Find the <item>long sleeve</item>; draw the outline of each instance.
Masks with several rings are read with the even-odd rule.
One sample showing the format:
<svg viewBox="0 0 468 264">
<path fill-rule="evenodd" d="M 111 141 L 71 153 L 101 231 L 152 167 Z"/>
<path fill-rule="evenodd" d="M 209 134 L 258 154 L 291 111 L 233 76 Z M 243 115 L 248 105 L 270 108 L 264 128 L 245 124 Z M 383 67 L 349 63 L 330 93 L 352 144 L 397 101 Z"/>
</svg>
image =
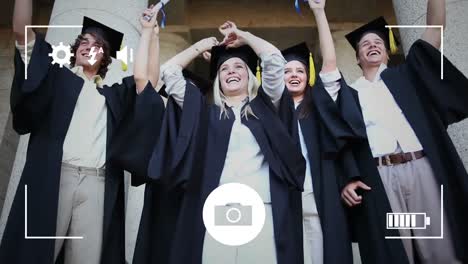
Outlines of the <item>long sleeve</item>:
<svg viewBox="0 0 468 264">
<path fill-rule="evenodd" d="M 199 88 L 195 86 L 192 82 L 187 82 L 187 87 L 184 88 L 185 94 L 181 97 L 187 99 L 182 110 L 173 96 L 169 97 L 167 102 L 166 109 L 162 123 L 158 141 L 154 149 L 149 163 L 148 174 L 151 179 L 157 181 L 161 181 L 173 188 L 179 186 L 183 187 L 202 163 L 200 160 L 205 146 L 207 123 L 207 109 L 205 99 Z"/>
<path fill-rule="evenodd" d="M 445 126 L 458 122 L 468 117 L 468 79 L 445 57 L 443 58 L 444 68 L 444 77 L 441 81 L 440 71 L 441 61 L 440 51 L 436 49 L 428 43 L 422 40 L 418 40 L 412 46 L 406 59 L 406 66 L 410 69 L 414 84 L 420 96 L 428 96 L 434 108 L 440 117 Z"/>
<path fill-rule="evenodd" d="M 43 119 L 47 117 L 47 113 L 51 101 L 54 95 L 54 88 L 56 84 L 54 82 L 56 70 L 61 70 L 51 65 L 52 58 L 47 55 L 52 51 L 51 47 L 44 39 L 43 35 L 37 33 L 35 41 L 28 43 L 28 76 L 25 80 L 24 46 L 18 46 L 15 50 L 14 64 L 15 68 L 15 74 L 13 80 L 10 98 L 10 104 L 13 115 L 13 126 L 16 131 L 21 134 L 31 133 L 34 128 L 43 123 Z M 34 46 L 32 49 L 30 45 Z"/>
<path fill-rule="evenodd" d="M 33 40 L 29 42 L 28 41 L 27 45 L 23 45 L 17 44 L 19 43 L 15 41 L 15 44 L 16 48 L 19 52 L 23 63 L 25 62 L 26 52 L 28 58 L 32 58 L 31 57 L 35 43 L 37 41 Z M 29 61 L 28 59 L 28 63 L 29 65 Z"/>
<path fill-rule="evenodd" d="M 166 93 L 173 98 L 176 103 L 182 108 L 184 100 L 186 85 L 186 81 L 184 77 L 182 72 L 182 68 L 178 65 L 172 65 L 164 64 L 161 68 L 161 75 L 166 87 Z"/>
<path fill-rule="evenodd" d="M 128 171 L 132 174 L 132 185 L 136 186 L 142 184 L 148 180 L 147 172 L 148 164 L 160 133 L 164 111 L 164 103 L 162 99 L 149 82 L 144 90 L 138 95 L 133 97 L 132 102 L 128 105 L 126 110 L 123 114 L 123 119 L 120 123 L 111 142 L 109 154 L 110 159 L 124 169 Z M 129 93 L 135 93 L 135 84 L 124 80 L 123 85 L 134 84 L 126 88 Z"/>
<path fill-rule="evenodd" d="M 278 108 L 279 106 L 282 95 L 285 88 L 284 75 L 284 69 L 286 62 L 281 54 L 273 53 L 275 54 L 261 54 L 260 56 L 262 63 L 261 62 L 262 72 L 262 87 L 265 93 L 271 100 L 274 106 Z"/>
<path fill-rule="evenodd" d="M 366 132 L 364 123 L 356 92 L 355 92 L 348 86 L 342 77 L 339 81 L 340 89 L 336 101 L 333 101 L 328 91 L 324 87 L 320 78 L 317 80 L 316 84 L 312 90 L 313 95 L 312 99 L 320 117 L 321 121 L 326 129 L 330 137 L 329 143 L 324 148 L 327 155 L 335 156 L 338 153 L 351 141 L 359 141 L 366 138 Z"/>
<path fill-rule="evenodd" d="M 334 71 L 328 72 L 326 73 L 320 72 L 319 75 L 321 79 L 325 89 L 333 100 L 334 101 L 336 101 L 341 87 L 340 83 L 341 75 L 337 67 Z"/>
</svg>

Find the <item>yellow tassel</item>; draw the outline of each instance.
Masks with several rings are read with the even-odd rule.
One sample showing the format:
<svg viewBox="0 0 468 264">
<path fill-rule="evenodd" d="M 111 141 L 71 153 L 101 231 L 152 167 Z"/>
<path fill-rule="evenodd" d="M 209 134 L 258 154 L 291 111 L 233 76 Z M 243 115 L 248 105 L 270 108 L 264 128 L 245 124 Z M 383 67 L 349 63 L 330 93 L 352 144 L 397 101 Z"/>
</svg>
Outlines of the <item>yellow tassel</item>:
<svg viewBox="0 0 468 264">
<path fill-rule="evenodd" d="M 393 55 L 397 53 L 398 51 L 398 49 L 393 32 L 391 28 L 389 28 L 389 35 L 390 53 Z"/>
<path fill-rule="evenodd" d="M 314 85 L 316 80 L 315 79 L 316 77 L 314 61 L 312 55 L 312 53 L 309 53 L 309 84 L 312 88 Z"/>
<path fill-rule="evenodd" d="M 261 71 L 260 67 L 259 62 L 257 62 L 256 73 L 256 77 L 258 82 L 261 83 Z"/>
<path fill-rule="evenodd" d="M 123 71 L 127 71 L 128 70 L 128 66 L 125 62 L 121 61 L 121 68 Z M 122 42 L 120 49 L 121 51 L 123 47 L 124 47 Z"/>
<path fill-rule="evenodd" d="M 127 71 L 128 69 L 128 65 L 122 61 L 121 62 L 121 67 L 123 71 Z"/>
</svg>

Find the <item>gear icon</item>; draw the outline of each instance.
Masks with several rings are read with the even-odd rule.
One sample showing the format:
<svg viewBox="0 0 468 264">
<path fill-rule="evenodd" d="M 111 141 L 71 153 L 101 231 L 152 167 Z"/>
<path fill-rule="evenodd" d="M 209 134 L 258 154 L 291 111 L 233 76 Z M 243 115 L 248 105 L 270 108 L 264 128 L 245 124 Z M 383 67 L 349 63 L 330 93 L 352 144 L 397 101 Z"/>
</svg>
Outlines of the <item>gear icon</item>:
<svg viewBox="0 0 468 264">
<path fill-rule="evenodd" d="M 65 46 L 61 41 L 58 46 L 56 46 L 52 45 L 52 52 L 47 55 L 53 58 L 52 64 L 59 64 L 60 68 L 61 68 L 66 64 L 70 64 L 70 58 L 74 56 L 71 52 L 71 49 L 69 45 Z M 64 55 L 62 58 L 58 56 L 61 51 L 62 53 L 63 51 Z"/>
</svg>

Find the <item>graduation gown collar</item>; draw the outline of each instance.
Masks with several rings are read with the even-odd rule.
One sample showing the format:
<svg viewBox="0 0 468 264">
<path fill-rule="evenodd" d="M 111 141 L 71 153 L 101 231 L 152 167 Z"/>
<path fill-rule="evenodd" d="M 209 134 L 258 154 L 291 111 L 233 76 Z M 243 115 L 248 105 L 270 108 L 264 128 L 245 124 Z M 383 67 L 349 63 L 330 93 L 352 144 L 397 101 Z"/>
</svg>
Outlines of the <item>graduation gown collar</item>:
<svg viewBox="0 0 468 264">
<path fill-rule="evenodd" d="M 241 116 L 240 114 L 241 114 L 245 107 L 249 104 L 250 100 L 248 96 L 242 100 L 238 105 L 233 106 L 229 106 L 226 101 L 224 104 L 225 108 L 225 109 L 229 111 L 227 112 L 231 112 L 235 113 L 237 112 L 241 113 L 238 115 Z"/>
<path fill-rule="evenodd" d="M 359 89 L 357 88 L 365 87 L 369 86 L 369 84 L 375 83 L 381 80 L 382 80 L 381 75 L 388 67 L 386 64 L 382 63 L 379 68 L 373 80 L 371 81 L 367 80 L 364 76 L 362 76 L 355 81 L 351 86 L 354 88 Z"/>
<path fill-rule="evenodd" d="M 72 68 L 71 67 L 70 71 L 85 80 L 93 81 L 97 86 L 97 87 L 102 88 L 103 86 L 103 80 L 101 76 L 99 75 L 95 75 L 89 79 L 85 74 L 82 66 L 76 66 Z"/>
</svg>

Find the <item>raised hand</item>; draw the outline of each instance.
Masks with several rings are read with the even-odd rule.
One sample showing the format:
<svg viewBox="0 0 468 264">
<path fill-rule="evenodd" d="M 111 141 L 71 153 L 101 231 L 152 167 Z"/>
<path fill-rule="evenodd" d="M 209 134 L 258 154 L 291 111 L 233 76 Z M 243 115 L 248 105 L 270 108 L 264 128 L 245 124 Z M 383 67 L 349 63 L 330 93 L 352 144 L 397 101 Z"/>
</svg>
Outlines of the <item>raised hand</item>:
<svg viewBox="0 0 468 264">
<path fill-rule="evenodd" d="M 224 35 L 224 38 L 220 45 L 226 45 L 227 47 L 234 48 L 239 47 L 246 44 L 246 40 L 244 36 L 245 32 L 238 29 L 235 23 L 234 23 L 230 21 L 227 21 L 221 25 L 218 29 L 219 29 L 220 33 Z"/>
<path fill-rule="evenodd" d="M 159 78 L 159 27 L 157 21 L 157 17 L 159 10 L 152 10 L 153 4 L 142 12 L 140 19 L 140 23 L 142 27 L 139 44 L 136 53 L 134 65 L 134 78 L 138 94 L 142 91 L 149 81 L 155 86 Z M 149 21 L 144 17 L 152 17 Z"/>
<path fill-rule="evenodd" d="M 308 0 L 309 5 L 312 10 L 322 9 L 326 8 L 325 7 L 326 0 Z"/>
<path fill-rule="evenodd" d="M 219 44 L 218 40 L 214 37 L 209 37 L 199 41 L 194 44 L 193 43 L 193 47 L 199 55 L 200 55 L 208 51 L 210 51 L 213 46 L 217 46 Z"/>
<path fill-rule="evenodd" d="M 157 35 L 159 32 L 159 28 L 157 20 L 157 15 L 158 17 L 159 10 L 155 10 L 154 12 L 153 7 L 155 5 L 151 5 L 146 9 L 144 10 L 140 18 L 140 25 L 141 23 L 143 29 L 153 29 L 153 30 Z M 151 19 L 149 21 L 145 19 L 145 16 L 151 17 Z"/>
</svg>

